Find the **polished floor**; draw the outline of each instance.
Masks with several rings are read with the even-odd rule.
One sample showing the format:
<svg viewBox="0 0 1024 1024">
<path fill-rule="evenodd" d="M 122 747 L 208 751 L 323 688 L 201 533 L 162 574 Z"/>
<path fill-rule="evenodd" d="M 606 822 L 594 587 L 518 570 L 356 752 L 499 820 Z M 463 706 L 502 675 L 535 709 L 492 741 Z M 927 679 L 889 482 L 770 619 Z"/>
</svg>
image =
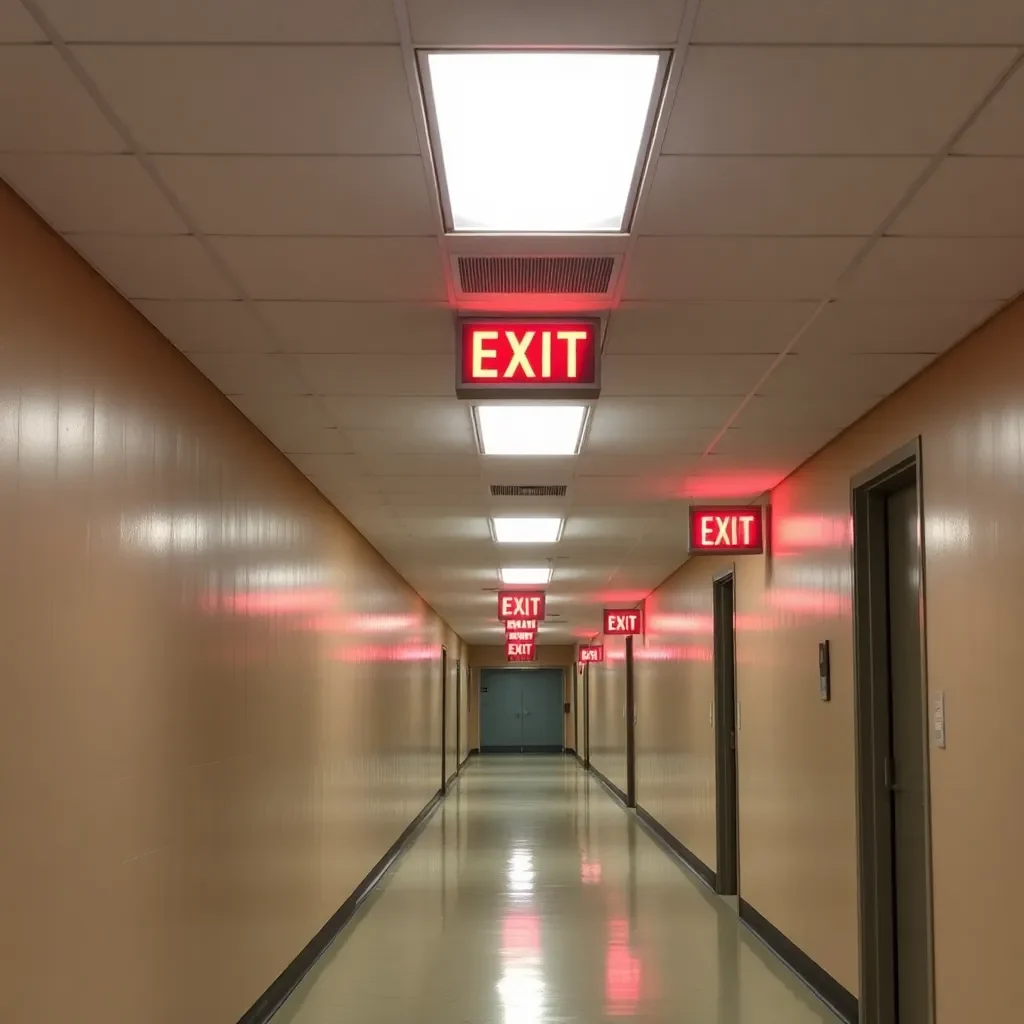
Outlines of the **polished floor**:
<svg viewBox="0 0 1024 1024">
<path fill-rule="evenodd" d="M 664 853 L 617 803 L 571 759 L 558 756 L 490 756 L 470 761 L 446 802 L 275 1018 L 275 1024 L 408 1024 L 413 1021 L 452 1024 L 544 1024 L 622 1020 L 703 1024 L 817 1024 L 837 1019 L 737 922 L 735 912 L 705 890 Z"/>
</svg>

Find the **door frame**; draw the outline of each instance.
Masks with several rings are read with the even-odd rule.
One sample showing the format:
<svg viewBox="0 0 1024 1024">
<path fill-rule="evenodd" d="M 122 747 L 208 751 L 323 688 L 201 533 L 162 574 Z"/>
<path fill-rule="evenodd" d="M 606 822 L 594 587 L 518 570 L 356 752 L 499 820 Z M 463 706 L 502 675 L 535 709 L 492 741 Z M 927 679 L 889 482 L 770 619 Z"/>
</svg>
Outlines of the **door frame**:
<svg viewBox="0 0 1024 1024">
<path fill-rule="evenodd" d="M 441 651 L 441 777 L 440 792 L 444 792 L 447 788 L 446 755 L 447 729 L 447 666 L 448 654 L 446 646 L 442 644 Z"/>
<path fill-rule="evenodd" d="M 716 787 L 716 859 L 715 886 L 717 894 L 735 896 L 739 893 L 738 727 L 737 663 L 736 658 L 736 566 L 732 562 L 729 567 L 712 576 L 714 707 L 714 732 Z M 727 629 L 732 635 L 732 651 L 731 666 L 720 660 L 720 629 Z M 731 620 L 726 622 L 720 617 L 719 602 L 726 584 L 731 586 Z M 721 670 L 727 667 L 731 670 L 728 674 Z"/>
<path fill-rule="evenodd" d="M 582 754 L 580 741 L 579 724 L 580 719 L 579 710 L 579 672 L 578 663 L 574 660 L 572 667 L 572 698 L 573 720 L 573 753 L 579 758 Z"/>
<path fill-rule="evenodd" d="M 461 766 L 462 760 L 461 737 L 461 706 L 462 679 L 461 664 L 461 658 L 456 658 L 456 755 L 455 759 L 457 768 Z"/>
<path fill-rule="evenodd" d="M 634 636 L 628 635 L 625 641 L 625 657 L 626 723 L 626 806 L 636 808 L 636 792 L 635 735 L 636 717 L 634 660 L 633 656 Z"/>
<path fill-rule="evenodd" d="M 920 436 L 851 479 L 854 658 L 854 697 L 859 894 L 860 1002 L 862 1016 L 876 1024 L 895 1024 L 895 966 L 892 928 L 891 799 L 885 766 L 889 751 L 888 587 L 885 514 L 888 495 L 909 485 L 916 487 L 920 654 L 924 772 L 924 867 L 927 892 L 926 909 L 928 1003 L 925 1024 L 934 1022 L 935 998 L 929 708 L 926 646 L 924 518 Z"/>
<path fill-rule="evenodd" d="M 589 664 L 583 666 L 583 690 L 584 710 L 583 721 L 584 729 L 583 733 L 584 747 L 583 754 L 584 768 L 591 768 L 590 755 L 590 675 Z"/>
</svg>

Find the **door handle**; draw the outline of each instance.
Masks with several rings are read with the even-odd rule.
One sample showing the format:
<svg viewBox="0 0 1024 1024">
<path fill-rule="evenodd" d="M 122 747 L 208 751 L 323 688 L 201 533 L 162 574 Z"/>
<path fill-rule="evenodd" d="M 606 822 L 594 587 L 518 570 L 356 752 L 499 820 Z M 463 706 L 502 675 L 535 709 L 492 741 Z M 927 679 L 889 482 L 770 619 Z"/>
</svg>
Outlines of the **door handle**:
<svg viewBox="0 0 1024 1024">
<path fill-rule="evenodd" d="M 527 710 L 524 710 L 523 713 L 524 717 L 529 715 L 531 713 Z"/>
</svg>

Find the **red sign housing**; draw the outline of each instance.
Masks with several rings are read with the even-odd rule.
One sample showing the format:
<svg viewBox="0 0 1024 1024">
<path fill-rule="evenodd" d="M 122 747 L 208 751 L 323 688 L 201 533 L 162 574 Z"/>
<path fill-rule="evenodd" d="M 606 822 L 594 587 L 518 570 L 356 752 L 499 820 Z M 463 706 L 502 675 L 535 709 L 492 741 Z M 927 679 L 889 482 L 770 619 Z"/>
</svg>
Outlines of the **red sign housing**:
<svg viewBox="0 0 1024 1024">
<path fill-rule="evenodd" d="M 545 616 L 545 593 L 541 591 L 498 591 L 498 619 L 504 621 L 525 618 L 537 620 L 543 620 Z"/>
<path fill-rule="evenodd" d="M 536 631 L 532 630 L 510 630 L 506 629 L 506 642 L 528 642 L 533 643 L 536 639 Z"/>
<path fill-rule="evenodd" d="M 536 646 L 534 642 L 506 642 L 506 656 L 508 661 L 535 661 Z"/>
<path fill-rule="evenodd" d="M 529 631 L 536 632 L 538 627 L 538 619 L 507 619 L 505 623 L 506 632 L 513 630 Z"/>
<path fill-rule="evenodd" d="M 689 516 L 689 550 L 691 554 L 710 553 L 753 554 L 761 553 L 764 549 L 764 519 L 762 506 L 739 506 L 709 507 L 690 507 Z"/>
<path fill-rule="evenodd" d="M 461 398 L 500 397 L 559 397 L 596 398 L 600 392 L 600 321 L 593 319 L 519 319 L 475 318 L 461 320 L 458 343 L 456 395 Z"/>
<path fill-rule="evenodd" d="M 579 647 L 579 659 L 582 664 L 599 663 L 604 661 L 604 645 L 588 645 Z"/>
<path fill-rule="evenodd" d="M 603 616 L 604 621 L 603 630 L 604 635 L 637 635 L 643 633 L 643 616 L 642 611 L 635 609 L 604 609 Z"/>
</svg>

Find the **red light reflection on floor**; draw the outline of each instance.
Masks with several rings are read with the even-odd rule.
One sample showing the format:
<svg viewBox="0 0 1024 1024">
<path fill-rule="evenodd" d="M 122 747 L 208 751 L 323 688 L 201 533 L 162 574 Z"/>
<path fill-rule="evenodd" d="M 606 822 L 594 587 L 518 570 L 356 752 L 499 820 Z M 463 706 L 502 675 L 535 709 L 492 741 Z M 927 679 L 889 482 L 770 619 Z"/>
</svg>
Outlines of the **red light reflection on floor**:
<svg viewBox="0 0 1024 1024">
<path fill-rule="evenodd" d="M 581 860 L 580 877 L 583 884 L 591 885 L 600 883 L 602 876 L 602 867 L 600 861 L 590 861 L 584 853 Z"/>
<path fill-rule="evenodd" d="M 504 917 L 502 923 L 502 952 L 535 953 L 540 951 L 540 920 L 538 915 L 525 912 L 509 912 Z"/>
<path fill-rule="evenodd" d="M 610 1016 L 635 1016 L 640 997 L 641 975 L 641 963 L 629 947 L 629 933 L 628 922 L 623 919 L 611 919 L 609 923 L 609 932 L 605 963 L 605 1013 Z"/>
</svg>

